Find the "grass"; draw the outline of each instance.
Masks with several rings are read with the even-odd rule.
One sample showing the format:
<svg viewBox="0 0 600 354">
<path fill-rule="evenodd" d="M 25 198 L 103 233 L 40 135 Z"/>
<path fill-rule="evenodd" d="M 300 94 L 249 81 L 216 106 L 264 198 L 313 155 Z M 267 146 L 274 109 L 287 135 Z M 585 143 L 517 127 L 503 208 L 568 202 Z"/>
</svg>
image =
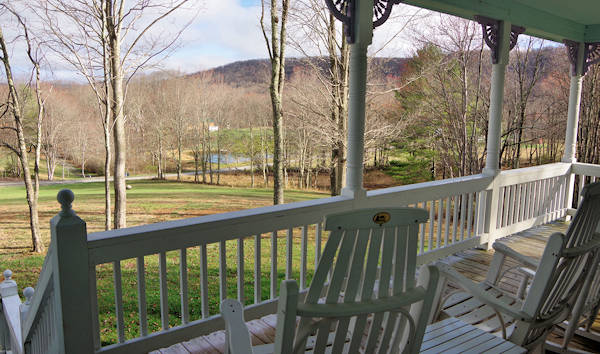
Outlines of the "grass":
<svg viewBox="0 0 600 354">
<path fill-rule="evenodd" d="M 265 188 L 248 188 L 204 185 L 166 181 L 131 181 L 132 189 L 128 191 L 128 225 L 130 226 L 271 205 L 272 201 L 272 190 Z M 0 269 L 12 269 L 21 294 L 24 287 L 35 285 L 45 256 L 30 253 L 30 234 L 28 226 L 28 210 L 25 201 L 24 187 L 0 187 L 0 212 L 3 217 L 0 221 Z M 88 232 L 103 231 L 104 214 L 103 183 L 84 183 L 68 185 L 42 186 L 39 199 L 40 219 L 44 244 L 49 245 L 49 219 L 60 210 L 55 196 L 60 189 L 69 188 L 75 193 L 74 210 L 87 224 Z M 112 264 L 97 265 L 98 299 L 101 328 L 101 339 L 104 345 L 117 342 L 117 337 Z M 136 264 L 134 259 L 121 261 L 125 327 L 125 338 L 135 338 L 139 332 Z M 151 255 L 144 258 L 146 266 L 146 294 L 149 331 L 156 331 L 161 328 L 159 283 L 158 276 L 158 255 Z M 181 324 L 181 306 L 179 292 L 180 262 L 179 251 L 167 252 L 168 305 L 170 326 Z M 187 249 L 190 321 L 201 318 L 200 263 L 200 249 L 196 247 Z M 207 246 L 207 253 L 210 315 L 216 314 L 220 303 L 219 288 L 219 244 Z M 254 237 L 243 239 L 245 265 L 244 270 L 244 288 L 247 304 L 254 301 Z M 237 298 L 237 239 L 225 243 L 226 261 L 227 297 Z M 270 253 L 271 241 L 270 235 L 265 234 L 261 239 L 261 291 L 263 300 L 269 298 L 271 257 Z M 277 242 L 277 276 L 280 281 L 285 278 L 286 256 L 286 235 L 280 231 Z M 286 202 L 328 197 L 327 193 L 287 190 Z M 300 229 L 295 229 L 293 240 L 293 276 L 298 279 L 300 263 Z M 309 279 L 314 268 L 314 226 L 308 229 L 309 242 L 307 251 L 308 255 Z"/>
</svg>

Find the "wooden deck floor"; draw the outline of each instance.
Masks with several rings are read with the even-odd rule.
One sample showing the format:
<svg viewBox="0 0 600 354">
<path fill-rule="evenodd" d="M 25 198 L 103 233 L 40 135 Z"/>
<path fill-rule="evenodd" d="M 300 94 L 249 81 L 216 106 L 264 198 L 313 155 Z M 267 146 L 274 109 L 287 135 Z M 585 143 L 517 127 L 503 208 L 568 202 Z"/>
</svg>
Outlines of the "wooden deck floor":
<svg viewBox="0 0 600 354">
<path fill-rule="evenodd" d="M 561 222 L 557 222 L 537 227 L 503 239 L 508 245 L 526 255 L 536 258 L 540 258 L 548 238 L 554 232 L 565 232 L 568 224 Z M 475 281 L 483 281 L 493 255 L 493 251 L 488 252 L 483 250 L 472 249 L 455 254 L 444 259 L 442 261 L 453 266 L 466 276 Z M 219 331 L 209 335 L 200 337 L 152 352 L 156 354 L 170 354 L 175 353 L 179 354 L 198 353 L 224 353 L 225 337 L 224 331 Z M 253 345 L 273 343 L 275 335 L 276 315 L 269 315 L 259 319 L 247 322 L 251 335 Z M 572 348 L 593 352 L 600 352 L 600 349 L 593 344 L 582 339 L 575 339 L 572 343 Z M 514 277 L 509 277 L 500 284 L 508 291 L 517 292 L 519 274 L 513 273 Z M 561 339 L 561 330 L 555 330 L 548 339 L 559 343 Z M 595 329 L 600 330 L 600 321 L 597 320 L 594 326 Z"/>
</svg>

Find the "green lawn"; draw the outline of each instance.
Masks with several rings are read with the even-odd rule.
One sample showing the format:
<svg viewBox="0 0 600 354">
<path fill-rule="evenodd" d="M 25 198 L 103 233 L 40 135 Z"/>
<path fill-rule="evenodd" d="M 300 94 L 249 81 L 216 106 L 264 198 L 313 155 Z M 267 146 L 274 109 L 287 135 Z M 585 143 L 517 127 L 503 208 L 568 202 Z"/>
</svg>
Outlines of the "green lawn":
<svg viewBox="0 0 600 354">
<path fill-rule="evenodd" d="M 132 189 L 128 191 L 128 225 L 130 226 L 271 205 L 272 201 L 272 190 L 262 188 L 237 188 L 165 181 L 131 181 Z M 28 226 L 28 212 L 22 187 L 0 187 L 0 216 L 0 269 L 12 269 L 21 293 L 24 286 L 35 286 L 43 261 L 43 256 L 29 253 L 31 241 Z M 102 183 L 43 186 L 40 192 L 40 218 L 45 246 L 49 243 L 49 220 L 60 209 L 55 196 L 60 189 L 69 188 L 75 193 L 74 209 L 80 217 L 86 221 L 89 232 L 101 231 L 103 227 L 103 211 L 104 203 Z M 115 343 L 117 338 L 112 264 L 105 264 L 97 267 L 101 339 L 104 344 Z M 122 273 L 124 311 L 126 338 L 133 338 L 140 332 L 137 311 L 137 289 L 135 260 L 121 261 Z M 158 271 L 158 255 L 145 256 L 149 331 L 160 330 L 160 309 Z M 181 323 L 179 288 L 179 251 L 167 252 L 168 299 L 171 327 Z M 199 247 L 187 249 L 190 313 L 190 320 L 201 318 L 200 267 Z M 208 258 L 209 306 L 211 315 L 218 313 L 219 300 L 219 244 L 208 245 Z M 252 303 L 254 294 L 254 237 L 244 239 L 244 288 L 246 295 L 246 303 Z M 261 240 L 261 283 L 262 299 L 269 298 L 271 257 L 270 252 L 271 243 L 270 234 L 264 234 Z M 237 297 L 237 240 L 226 241 L 228 297 Z M 280 231 L 277 248 L 278 279 L 283 279 L 285 275 L 286 249 L 286 234 Z M 327 193 L 299 191 L 286 191 L 286 202 L 328 197 Z M 300 229 L 294 229 L 293 273 L 295 277 L 299 277 L 300 257 Z M 308 255 L 309 279 L 314 267 L 315 232 L 314 227 L 309 227 Z"/>
</svg>

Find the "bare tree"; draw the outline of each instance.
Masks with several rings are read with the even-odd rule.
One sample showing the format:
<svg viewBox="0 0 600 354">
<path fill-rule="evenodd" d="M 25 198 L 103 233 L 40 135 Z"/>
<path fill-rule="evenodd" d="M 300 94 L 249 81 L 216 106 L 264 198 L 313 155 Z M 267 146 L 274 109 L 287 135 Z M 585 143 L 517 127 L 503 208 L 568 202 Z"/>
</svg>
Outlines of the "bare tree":
<svg viewBox="0 0 600 354">
<path fill-rule="evenodd" d="M 30 215 L 30 225 L 34 252 L 42 252 L 44 248 L 40 234 L 38 214 L 39 179 L 40 154 L 42 146 L 41 142 L 45 100 L 42 95 L 42 90 L 40 82 L 40 66 L 41 58 L 40 45 L 30 37 L 28 27 L 23 18 L 12 8 L 5 4 L 0 4 L 0 11 L 7 13 L 16 19 L 22 30 L 22 36 L 26 44 L 27 55 L 33 67 L 33 90 L 35 94 L 37 109 L 35 120 L 35 138 L 33 145 L 35 154 L 33 180 L 31 175 L 27 145 L 24 128 L 26 118 L 23 110 L 26 99 L 25 94 L 19 95 L 13 76 L 7 41 L 0 26 L 0 59 L 3 65 L 8 88 L 8 97 L 6 102 L 2 104 L 0 116 L 0 130 L 7 130 L 14 133 L 14 140 L 0 140 L 0 147 L 6 147 L 16 155 L 20 161 Z"/>
<path fill-rule="evenodd" d="M 349 47 L 345 36 L 334 17 L 321 0 L 300 0 L 293 12 L 292 23 L 295 29 L 295 34 L 292 38 L 292 45 L 306 57 L 306 61 L 323 87 L 321 94 L 329 100 L 329 110 L 327 118 L 333 122 L 332 126 L 330 146 L 331 156 L 329 169 L 330 173 L 330 191 L 332 195 L 339 195 L 345 183 L 346 150 L 345 146 L 346 134 L 346 119 L 348 108 L 349 66 Z"/>
<path fill-rule="evenodd" d="M 280 204 L 284 202 L 283 181 L 283 116 L 282 99 L 285 76 L 285 59 L 286 37 L 286 30 L 290 0 L 281 0 L 281 11 L 278 10 L 278 0 L 271 0 L 270 5 L 270 28 L 271 36 L 270 41 L 267 32 L 267 27 L 264 20 L 265 14 L 265 0 L 261 0 L 262 9 L 260 22 L 271 64 L 271 72 L 270 91 L 272 107 L 274 148 L 273 155 L 274 192 L 273 197 L 274 204 Z"/>
<path fill-rule="evenodd" d="M 151 35 L 152 29 L 174 12 L 193 0 L 139 0 L 131 2 L 124 0 L 93 0 L 86 2 L 75 0 L 38 0 L 39 6 L 35 8 L 45 24 L 45 28 L 52 36 L 57 44 L 55 52 L 82 73 L 96 94 L 102 113 L 105 130 L 106 178 L 105 182 L 108 187 L 108 167 L 110 163 L 110 134 L 112 129 L 114 152 L 114 163 L 113 167 L 115 198 L 114 215 L 114 228 L 126 227 L 126 145 L 124 104 L 126 100 L 127 85 L 136 73 L 151 64 L 153 60 L 165 56 L 187 26 L 185 24 L 169 37 Z M 106 191 L 106 207 L 108 215 L 110 207 L 108 193 Z M 106 228 L 109 228 L 109 216 L 106 217 Z M 72 27 L 72 31 L 65 30 Z"/>
</svg>

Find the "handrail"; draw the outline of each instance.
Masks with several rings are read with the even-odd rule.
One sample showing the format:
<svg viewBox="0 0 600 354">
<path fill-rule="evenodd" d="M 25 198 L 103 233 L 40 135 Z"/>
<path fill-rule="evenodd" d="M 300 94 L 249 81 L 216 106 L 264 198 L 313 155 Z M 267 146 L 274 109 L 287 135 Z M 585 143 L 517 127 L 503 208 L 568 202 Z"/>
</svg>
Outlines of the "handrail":
<svg viewBox="0 0 600 354">
<path fill-rule="evenodd" d="M 31 334 L 39 322 L 42 313 L 41 309 L 46 302 L 49 294 L 53 285 L 52 281 L 53 271 L 52 262 L 47 261 L 51 256 L 53 249 L 51 246 L 49 249 L 36 286 L 36 291 L 33 296 L 26 316 L 22 324 L 23 341 L 26 342 L 30 341 Z"/>
<path fill-rule="evenodd" d="M 292 203 L 244 210 L 145 225 L 122 229 L 94 233 L 88 234 L 88 247 L 90 254 L 90 259 L 93 264 L 99 264 L 156 253 L 162 251 L 169 251 L 239 238 L 267 232 L 310 224 L 320 221 L 322 216 L 330 213 L 348 210 L 352 208 L 352 198 L 340 196 Z"/>
</svg>

